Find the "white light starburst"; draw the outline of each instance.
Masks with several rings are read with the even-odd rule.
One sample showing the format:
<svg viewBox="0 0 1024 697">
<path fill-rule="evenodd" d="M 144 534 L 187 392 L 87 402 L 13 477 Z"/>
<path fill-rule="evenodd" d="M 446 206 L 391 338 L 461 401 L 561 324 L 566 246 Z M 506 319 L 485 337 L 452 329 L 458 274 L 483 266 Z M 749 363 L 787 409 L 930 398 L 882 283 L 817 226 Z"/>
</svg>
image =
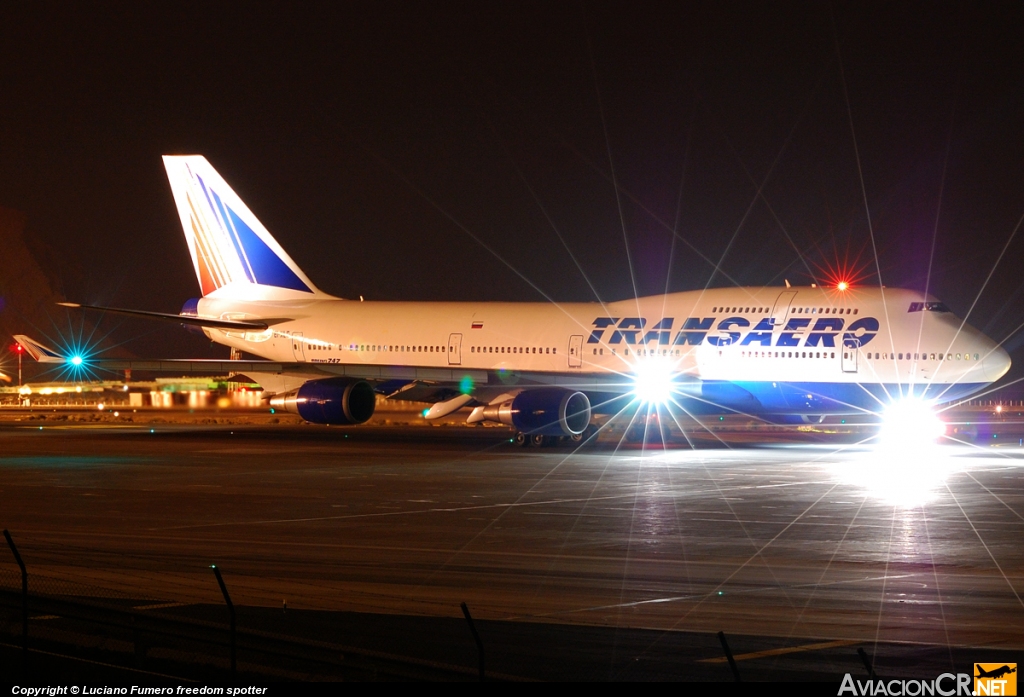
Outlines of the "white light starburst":
<svg viewBox="0 0 1024 697">
<path fill-rule="evenodd" d="M 674 365 L 668 358 L 660 356 L 647 356 L 637 361 L 633 370 L 634 380 L 633 393 L 638 400 L 644 403 L 659 405 L 667 404 L 672 397 L 675 372 Z"/>
</svg>

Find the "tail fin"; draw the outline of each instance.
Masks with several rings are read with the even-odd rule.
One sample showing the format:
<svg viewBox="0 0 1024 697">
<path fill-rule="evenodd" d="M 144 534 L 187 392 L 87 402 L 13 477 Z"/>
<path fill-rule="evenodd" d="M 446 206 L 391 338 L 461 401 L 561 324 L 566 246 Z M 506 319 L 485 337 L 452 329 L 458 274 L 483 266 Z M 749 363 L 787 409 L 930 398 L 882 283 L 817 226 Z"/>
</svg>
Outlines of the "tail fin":
<svg viewBox="0 0 1024 697">
<path fill-rule="evenodd" d="M 249 209 L 203 156 L 164 156 L 163 160 L 203 296 L 219 291 L 218 295 L 238 299 L 290 299 L 300 297 L 323 296 Z"/>
<path fill-rule="evenodd" d="M 66 359 L 57 352 L 24 335 L 15 335 L 14 338 L 34 360 L 40 363 L 65 363 Z"/>
</svg>

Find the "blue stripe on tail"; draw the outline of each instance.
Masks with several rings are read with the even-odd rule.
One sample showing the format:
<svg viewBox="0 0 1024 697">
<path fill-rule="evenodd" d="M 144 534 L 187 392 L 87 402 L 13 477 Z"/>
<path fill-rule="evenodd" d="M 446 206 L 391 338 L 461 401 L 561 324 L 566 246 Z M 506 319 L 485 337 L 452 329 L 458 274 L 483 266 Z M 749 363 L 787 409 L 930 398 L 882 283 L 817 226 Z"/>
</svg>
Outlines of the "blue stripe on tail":
<svg viewBox="0 0 1024 697">
<path fill-rule="evenodd" d="M 313 292 L 256 234 L 235 213 L 231 208 L 227 207 L 231 225 L 234 227 L 256 279 L 256 283 L 290 289 L 305 292 Z"/>
</svg>

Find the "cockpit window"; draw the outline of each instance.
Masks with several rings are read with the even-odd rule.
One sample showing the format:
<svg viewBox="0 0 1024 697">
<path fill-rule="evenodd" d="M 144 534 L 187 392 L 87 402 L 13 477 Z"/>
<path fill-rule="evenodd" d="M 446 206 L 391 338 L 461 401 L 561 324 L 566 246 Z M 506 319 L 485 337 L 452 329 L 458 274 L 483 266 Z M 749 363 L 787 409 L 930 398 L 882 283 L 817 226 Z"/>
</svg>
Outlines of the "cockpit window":
<svg viewBox="0 0 1024 697">
<path fill-rule="evenodd" d="M 908 312 L 919 312 L 923 311 L 934 312 L 952 312 L 944 303 L 938 302 L 914 302 L 910 304 Z"/>
</svg>

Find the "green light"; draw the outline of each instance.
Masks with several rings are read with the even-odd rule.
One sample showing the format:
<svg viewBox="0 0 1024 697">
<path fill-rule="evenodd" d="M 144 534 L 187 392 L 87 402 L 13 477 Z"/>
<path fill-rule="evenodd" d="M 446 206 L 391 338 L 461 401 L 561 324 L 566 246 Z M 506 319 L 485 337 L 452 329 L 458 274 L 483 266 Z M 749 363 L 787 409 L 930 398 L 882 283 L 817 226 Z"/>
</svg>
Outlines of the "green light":
<svg viewBox="0 0 1024 697">
<path fill-rule="evenodd" d="M 842 424 L 845 424 L 847 420 L 843 419 L 841 421 Z"/>
<path fill-rule="evenodd" d="M 429 409 L 424 409 L 421 413 L 421 415 L 425 418 L 429 412 Z"/>
<path fill-rule="evenodd" d="M 474 385 L 471 376 L 466 375 L 461 378 L 459 385 L 460 392 L 467 395 L 472 393 Z"/>
<path fill-rule="evenodd" d="M 271 414 L 275 414 L 276 412 L 274 408 L 270 408 L 270 412 Z"/>
<path fill-rule="evenodd" d="M 81 366 L 83 362 L 83 360 L 81 356 L 76 355 L 71 358 L 70 361 L 73 365 L 77 366 Z"/>
<path fill-rule="evenodd" d="M 720 416 L 719 419 L 720 421 L 724 421 L 724 416 Z"/>
</svg>

